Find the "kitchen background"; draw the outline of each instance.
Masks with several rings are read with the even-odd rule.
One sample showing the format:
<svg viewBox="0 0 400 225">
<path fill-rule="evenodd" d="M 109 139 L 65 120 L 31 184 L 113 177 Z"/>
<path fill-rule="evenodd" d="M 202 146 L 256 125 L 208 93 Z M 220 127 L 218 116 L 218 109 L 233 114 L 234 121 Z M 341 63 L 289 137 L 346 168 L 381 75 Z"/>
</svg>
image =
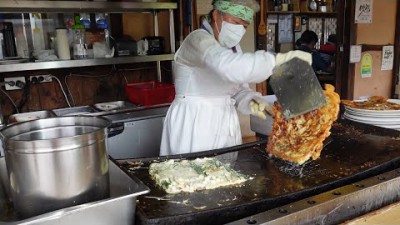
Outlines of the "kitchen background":
<svg viewBox="0 0 400 225">
<path fill-rule="evenodd" d="M 11 115 L 17 111 L 4 92 L 13 100 L 22 113 L 24 112 L 69 107 L 63 93 L 63 88 L 72 106 L 92 105 L 99 102 L 126 100 L 124 86 L 128 83 L 157 80 L 157 71 L 156 62 L 148 62 L 86 67 L 10 72 L 4 73 L 0 68 L 0 74 L 3 78 L 12 77 L 25 77 L 26 82 L 33 75 L 54 75 L 60 82 L 53 78 L 51 82 L 47 82 L 25 85 L 24 89 L 5 91 L 0 95 L 1 109 L 4 116 Z M 18 56 L 29 56 L 32 60 L 35 47 L 40 50 L 54 49 L 55 28 L 64 27 L 71 27 L 70 17 L 83 15 L 79 13 L 28 13 L 13 14 L 0 13 L 0 22 L 13 22 Z M 143 38 L 155 36 L 154 31 L 153 13 L 139 13 L 109 14 L 107 17 L 112 40 L 118 40 L 124 43 L 132 42 L 136 43 Z M 169 38 L 169 18 L 168 11 L 159 11 L 158 18 L 159 36 L 164 37 L 164 53 L 171 53 Z M 171 62 L 161 62 L 162 82 L 172 82 L 171 67 Z M 104 35 L 103 29 L 96 28 L 96 24 L 92 21 L 93 28 L 86 30 L 87 39 L 97 40 Z M 39 37 L 35 42 L 34 37 Z M 3 91 L 5 83 L 2 83 Z M 43 43 L 38 44 L 38 40 Z"/>
<path fill-rule="evenodd" d="M 315 18 L 310 21 L 318 21 L 318 17 L 337 16 L 337 31 L 340 50 L 338 53 L 336 75 L 335 79 L 336 87 L 342 98 L 353 99 L 373 95 L 391 96 L 398 97 L 398 61 L 395 56 L 395 69 L 382 71 L 380 67 L 382 45 L 395 45 L 395 55 L 398 55 L 395 38 L 400 35 L 396 31 L 396 16 L 399 7 L 396 0 L 373 1 L 372 23 L 358 24 L 354 23 L 354 3 L 347 1 L 337 1 L 337 13 L 330 13 L 323 15 L 318 12 L 297 11 L 277 12 L 272 7 L 275 1 L 265 0 L 265 17 L 267 25 L 271 28 L 266 36 L 267 48 L 276 51 L 287 51 L 293 49 L 293 44 L 281 44 L 276 49 L 276 23 L 272 23 L 275 17 L 280 17 L 302 15 Z M 90 105 L 100 102 L 120 100 L 127 100 L 123 89 L 126 83 L 157 80 L 157 62 L 151 62 L 147 63 L 133 63 L 99 66 L 38 70 L 11 72 L 2 71 L 0 65 L 0 74 L 2 78 L 23 76 L 27 81 L 31 75 L 52 75 L 60 79 L 59 84 L 55 79 L 51 82 L 32 84 L 24 90 L 5 91 L 23 112 L 67 107 L 67 103 L 60 87 L 61 83 L 72 105 Z M 51 41 L 56 27 L 69 26 L 66 19 L 71 17 L 71 12 L 67 14 L 57 13 L 36 13 L 24 11 L 24 13 L 0 13 L 0 22 L 13 22 L 17 46 L 16 51 L 19 56 L 32 56 L 35 45 L 47 49 L 52 47 Z M 113 38 L 122 39 L 129 37 L 136 42 L 147 36 L 154 36 L 154 22 L 152 13 L 129 12 L 131 13 L 112 13 L 108 15 L 109 29 Z M 182 41 L 183 37 L 198 26 L 200 16 L 209 13 L 211 0 L 192 1 L 196 3 L 193 7 L 187 7 L 188 1 L 178 0 L 178 9 L 174 9 L 176 47 Z M 362 55 L 370 53 L 374 62 L 371 77 L 360 77 L 360 63 L 348 63 L 350 45 L 359 45 L 363 47 Z M 169 25 L 168 10 L 159 10 L 158 15 L 159 35 L 164 38 L 164 51 L 170 54 Z M 245 51 L 254 51 L 255 47 L 254 40 L 258 40 L 257 27 L 261 17 L 257 15 L 255 22 L 256 26 L 251 26 L 241 44 Z M 6 116 L 16 112 L 6 94 L 0 93 L 1 112 Z M 170 61 L 161 62 L 162 82 L 172 82 L 171 65 Z M 248 117 L 241 117 L 244 136 L 253 134 L 248 130 Z M 38 30 L 42 35 L 43 44 L 39 44 L 31 38 L 38 34 Z M 257 85 L 257 90 L 266 94 L 266 83 Z M 300 7 L 306 0 L 290 1 Z M 93 11 L 90 15 L 91 22 L 95 24 L 95 14 Z M 100 34 L 102 30 L 91 29 L 91 34 Z M 24 40 L 24 25 L 28 38 Z M 192 15 L 192 20 L 188 20 L 186 14 Z M 329 27 L 335 28 L 334 24 L 330 22 Z M 72 15 L 82 15 L 73 12 Z M 159 2 L 168 2 L 168 0 L 163 0 Z M 22 44 L 26 40 L 26 45 Z"/>
</svg>

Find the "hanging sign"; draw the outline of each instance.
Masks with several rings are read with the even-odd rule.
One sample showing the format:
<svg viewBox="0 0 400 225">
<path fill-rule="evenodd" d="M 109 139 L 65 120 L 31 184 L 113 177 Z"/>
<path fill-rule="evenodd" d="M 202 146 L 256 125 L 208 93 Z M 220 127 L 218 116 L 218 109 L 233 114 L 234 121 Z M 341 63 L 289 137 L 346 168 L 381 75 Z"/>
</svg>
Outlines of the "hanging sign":
<svg viewBox="0 0 400 225">
<path fill-rule="evenodd" d="M 373 1 L 374 0 L 356 0 L 355 13 L 355 23 L 372 23 Z"/>
<path fill-rule="evenodd" d="M 372 62 L 373 64 L 372 55 L 369 53 L 364 53 L 361 60 L 361 77 L 364 78 L 371 77 L 372 75 Z"/>
<path fill-rule="evenodd" d="M 393 66 L 394 48 L 394 46 L 383 46 L 382 53 L 382 61 L 381 70 L 392 70 Z"/>
<path fill-rule="evenodd" d="M 361 61 L 361 57 L 362 47 L 361 45 L 351 45 L 350 52 L 350 63 L 356 63 Z"/>
</svg>

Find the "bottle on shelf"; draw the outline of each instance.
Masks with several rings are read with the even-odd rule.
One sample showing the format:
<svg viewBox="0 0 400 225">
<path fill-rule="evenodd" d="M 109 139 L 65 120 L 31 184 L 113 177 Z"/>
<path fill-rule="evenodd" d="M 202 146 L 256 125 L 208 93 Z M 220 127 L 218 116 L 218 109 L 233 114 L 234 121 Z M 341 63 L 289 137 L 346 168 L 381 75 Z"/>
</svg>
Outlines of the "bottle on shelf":
<svg viewBox="0 0 400 225">
<path fill-rule="evenodd" d="M 309 3 L 308 7 L 310 11 L 317 11 L 318 9 L 318 5 L 316 1 L 317 0 L 309 0 Z"/>
<path fill-rule="evenodd" d="M 282 11 L 288 11 L 288 4 L 287 0 L 282 0 Z"/>
<path fill-rule="evenodd" d="M 288 6 L 288 11 L 294 11 L 294 5 L 291 0 L 287 0 Z"/>
<path fill-rule="evenodd" d="M 281 11 L 282 9 L 282 1 L 280 0 L 274 0 L 274 11 Z"/>
<path fill-rule="evenodd" d="M 80 23 L 80 16 L 76 16 L 75 19 L 75 23 L 72 27 L 73 37 L 73 44 L 72 42 L 73 48 L 72 46 L 73 52 L 73 58 L 76 59 L 83 59 L 88 58 L 87 44 L 86 41 L 85 26 L 81 24 Z"/>
<path fill-rule="evenodd" d="M 106 48 L 109 49 L 111 48 L 110 39 L 110 33 L 108 25 L 107 14 L 101 13 L 96 13 L 95 18 L 96 16 L 96 27 L 99 29 L 103 29 L 104 31 L 104 36 L 105 40 Z"/>
<path fill-rule="evenodd" d="M 92 28 L 91 27 L 90 14 L 88 13 L 80 13 L 80 24 L 84 25 L 86 29 Z"/>
<path fill-rule="evenodd" d="M 326 0 L 322 0 L 320 3 L 319 7 L 319 11 L 322 12 L 327 12 L 327 4 Z"/>
</svg>

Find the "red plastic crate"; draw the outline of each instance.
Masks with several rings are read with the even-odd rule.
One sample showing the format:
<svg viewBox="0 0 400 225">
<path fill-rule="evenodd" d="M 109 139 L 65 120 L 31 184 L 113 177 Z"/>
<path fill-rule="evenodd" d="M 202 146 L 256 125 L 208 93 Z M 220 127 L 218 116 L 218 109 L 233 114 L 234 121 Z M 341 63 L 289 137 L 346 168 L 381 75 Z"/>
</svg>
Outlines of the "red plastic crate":
<svg viewBox="0 0 400 225">
<path fill-rule="evenodd" d="M 152 81 L 150 82 L 134 83 L 130 83 L 125 86 L 125 92 L 128 99 L 132 103 L 141 105 L 148 106 L 166 103 L 169 103 L 173 101 L 175 96 L 175 92 L 174 85 L 170 84 Z"/>
</svg>

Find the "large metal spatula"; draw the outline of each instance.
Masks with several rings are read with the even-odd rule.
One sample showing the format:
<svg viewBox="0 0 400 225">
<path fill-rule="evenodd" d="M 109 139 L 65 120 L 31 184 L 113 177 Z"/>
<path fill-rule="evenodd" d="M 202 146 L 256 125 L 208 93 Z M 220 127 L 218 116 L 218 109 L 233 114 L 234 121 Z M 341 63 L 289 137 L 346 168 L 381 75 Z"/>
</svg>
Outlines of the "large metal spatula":
<svg viewBox="0 0 400 225">
<path fill-rule="evenodd" d="M 283 114 L 287 120 L 298 115 L 301 115 L 324 106 L 326 103 L 325 96 L 318 80 L 311 66 L 305 61 L 298 58 L 294 58 L 289 61 L 275 67 L 272 75 L 270 79 L 270 84 L 282 108 Z"/>
</svg>

